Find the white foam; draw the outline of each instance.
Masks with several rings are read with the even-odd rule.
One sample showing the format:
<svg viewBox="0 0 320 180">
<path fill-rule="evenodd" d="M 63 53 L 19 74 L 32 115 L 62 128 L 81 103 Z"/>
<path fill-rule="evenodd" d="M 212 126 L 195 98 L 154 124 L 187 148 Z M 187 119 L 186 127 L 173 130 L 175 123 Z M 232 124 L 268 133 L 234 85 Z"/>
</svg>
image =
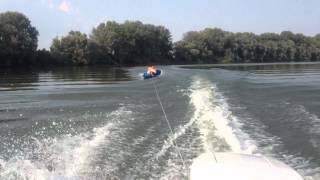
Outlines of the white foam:
<svg viewBox="0 0 320 180">
<path fill-rule="evenodd" d="M 100 144 L 104 142 L 105 138 L 109 133 L 109 129 L 114 124 L 110 123 L 105 126 L 100 128 L 98 128 L 94 129 L 94 134 L 92 138 L 91 139 L 83 140 L 80 145 L 80 146 L 75 148 L 72 153 L 71 155 L 71 159 L 67 162 L 66 170 L 65 174 L 72 177 L 73 176 L 77 175 L 78 172 L 84 168 L 85 163 L 86 163 L 91 160 L 89 159 L 90 155 L 94 149 L 98 147 Z"/>
<path fill-rule="evenodd" d="M 309 129 L 310 133 L 312 133 L 316 134 L 320 133 L 320 119 L 317 115 L 312 113 L 308 111 L 307 110 L 304 106 L 300 105 L 298 105 L 297 110 L 301 112 L 299 113 L 305 114 L 309 119 L 309 123 L 312 123 L 312 127 Z M 319 148 L 317 147 L 316 147 L 314 148 Z"/>
<path fill-rule="evenodd" d="M 226 146 L 221 143 L 214 140 L 218 138 L 226 142 L 229 147 L 230 145 L 230 150 L 234 152 L 248 153 L 249 154 L 256 149 L 256 147 L 249 138 L 244 138 L 243 145 L 240 142 L 236 134 L 241 134 L 241 136 L 246 137 L 246 134 L 241 131 L 240 127 L 232 128 L 231 122 L 232 120 L 233 126 L 240 126 L 240 124 L 236 122 L 236 118 L 232 115 L 223 99 L 221 101 L 222 96 L 217 91 L 216 87 L 208 81 L 207 81 L 196 76 L 189 90 L 190 104 L 193 109 L 193 114 L 190 119 L 189 122 L 174 129 L 174 134 L 169 136 L 163 145 L 161 149 L 157 154 L 157 158 L 164 155 L 176 140 L 180 137 L 184 135 L 189 128 L 196 127 L 199 129 L 203 147 L 206 152 L 218 150 L 220 147 L 216 146 Z M 170 153 L 170 156 L 175 157 L 167 160 L 167 167 L 164 171 L 163 176 L 159 179 L 172 179 L 183 176 L 187 176 L 187 172 L 181 171 L 183 170 L 182 165 L 175 151 Z M 180 148 L 180 150 L 188 150 Z M 177 144 L 178 148 L 179 148 L 179 144 Z M 188 161 L 190 159 L 184 159 Z"/>
<path fill-rule="evenodd" d="M 195 109 L 193 119 L 197 119 L 197 124 L 199 128 L 203 142 L 204 148 L 206 152 L 212 152 L 213 150 L 210 141 L 212 136 L 216 135 L 222 138 L 224 138 L 231 147 L 233 151 L 237 152 L 241 151 L 240 144 L 232 132 L 231 128 L 226 125 L 228 125 L 222 110 L 219 106 L 214 106 L 212 102 L 213 100 L 213 89 L 205 85 L 205 83 L 209 83 L 198 79 L 193 82 L 192 87 L 193 90 L 190 96 L 191 100 L 191 104 L 193 105 Z M 215 127 L 215 132 L 213 128 L 213 127 Z"/>
<path fill-rule="evenodd" d="M 11 161 L 6 162 L 2 162 L 3 166 L 3 171 L 1 171 L 0 176 L 1 179 L 18 179 L 27 180 L 31 179 L 42 180 L 46 180 L 48 176 L 50 173 L 49 171 L 42 167 L 36 167 L 38 166 L 29 160 L 13 159 L 9 160 Z"/>
<path fill-rule="evenodd" d="M 36 150 L 30 149 L 20 153 L 23 155 L 13 157 L 7 161 L 0 159 L 0 179 L 10 179 L 10 177 L 17 177 L 12 179 L 23 179 L 27 180 L 30 179 L 45 180 L 54 177 L 60 176 L 66 178 L 80 177 L 83 173 L 87 173 L 91 169 L 86 165 L 90 165 L 91 159 L 94 158 L 96 148 L 105 143 L 108 139 L 108 135 L 112 127 L 114 129 L 121 120 L 119 119 L 120 115 L 127 117 L 131 114 L 131 111 L 126 111 L 125 108 L 121 108 L 111 113 L 101 114 L 101 118 L 106 118 L 107 122 L 103 127 L 96 128 L 89 132 L 73 136 L 69 134 L 58 138 L 46 138 L 39 140 L 35 138 L 31 137 L 36 146 Z M 39 154 L 41 156 L 39 160 L 32 160 L 32 157 Z"/>
<path fill-rule="evenodd" d="M 125 115 L 127 118 L 131 112 L 124 109 L 126 108 L 120 108 L 120 109 L 108 114 L 107 113 L 105 118 L 109 121 L 105 126 L 98 128 L 93 129 L 93 133 L 87 133 L 83 135 L 70 137 L 71 138 L 66 138 L 62 143 L 60 140 L 59 145 L 61 147 L 56 149 L 68 150 L 63 154 L 61 155 L 64 160 L 65 165 L 63 167 L 62 172 L 57 171 L 60 174 L 65 175 L 69 177 L 79 176 L 81 173 L 89 170 L 89 167 L 87 167 L 90 163 L 91 158 L 94 158 L 95 150 L 98 147 L 102 144 L 105 144 L 107 140 L 107 136 L 109 135 L 111 129 L 118 125 L 120 115 Z"/>
<path fill-rule="evenodd" d="M 5 163 L 6 162 L 2 159 L 0 159 L 0 171 L 2 169 Z"/>
<path fill-rule="evenodd" d="M 234 152 L 241 153 L 247 153 L 251 154 L 256 148 L 254 144 L 249 141 L 247 141 L 242 144 L 236 134 L 240 134 L 245 137 L 245 133 L 241 132 L 240 127 L 235 126 L 240 126 L 235 117 L 231 113 L 228 108 L 227 104 L 224 100 L 222 95 L 218 91 L 216 86 L 210 82 L 206 80 L 196 76 L 191 86 L 192 92 L 190 95 L 191 103 L 194 108 L 194 114 L 192 118 L 195 120 L 198 127 L 201 133 L 201 137 L 203 142 L 204 150 L 207 152 L 212 152 L 216 150 L 222 150 L 217 148 L 217 144 L 213 144 L 213 139 L 217 139 L 215 138 L 218 137 L 222 139 L 230 146 L 230 150 Z"/>
<path fill-rule="evenodd" d="M 170 147 L 172 147 L 173 144 L 176 140 L 178 138 L 184 134 L 185 134 L 185 131 L 194 123 L 195 119 L 191 119 L 188 123 L 177 128 L 176 132 L 172 135 L 170 134 L 168 138 L 164 143 L 160 151 L 157 153 L 156 158 L 158 158 L 164 155 Z M 178 146 L 177 148 L 179 148 Z"/>
</svg>

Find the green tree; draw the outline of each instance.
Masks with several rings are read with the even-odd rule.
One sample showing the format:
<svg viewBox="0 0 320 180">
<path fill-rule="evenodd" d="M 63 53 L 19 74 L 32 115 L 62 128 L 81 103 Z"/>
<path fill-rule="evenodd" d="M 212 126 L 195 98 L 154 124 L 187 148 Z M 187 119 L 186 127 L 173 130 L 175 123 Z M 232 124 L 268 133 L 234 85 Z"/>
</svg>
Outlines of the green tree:
<svg viewBox="0 0 320 180">
<path fill-rule="evenodd" d="M 24 14 L 17 12 L 6 12 L 4 13 L 0 13 L 0 66 L 10 66 L 27 65 L 31 65 L 34 61 L 36 53 L 38 38 L 38 32 L 35 27 L 32 26 L 30 21 Z"/>
<path fill-rule="evenodd" d="M 126 21 L 125 23 L 121 24 L 114 22 L 108 22 L 99 24 L 96 28 L 94 28 L 90 37 L 90 40 L 95 43 L 99 46 L 103 55 L 111 57 L 113 64 L 128 65 L 140 65 L 148 63 L 163 63 L 167 61 L 172 58 L 172 48 L 171 35 L 168 29 L 162 26 L 156 26 L 148 24 L 144 24 L 138 21 Z"/>
<path fill-rule="evenodd" d="M 45 49 L 40 49 L 42 50 L 37 50 L 37 52 L 35 64 L 37 66 L 46 66 L 51 65 L 49 66 L 56 65 L 57 65 L 55 60 L 51 55 L 50 51 L 49 51 Z"/>
<path fill-rule="evenodd" d="M 54 39 L 50 48 L 51 52 L 53 56 L 57 61 L 58 64 L 67 64 L 84 65 L 89 64 L 88 53 L 89 53 L 88 48 L 88 39 L 86 35 L 78 31 L 70 31 L 68 35 L 59 39 L 58 37 Z"/>
<path fill-rule="evenodd" d="M 313 37 L 306 36 L 302 34 L 295 34 L 289 31 L 284 31 L 279 34 L 275 33 L 265 33 L 258 35 L 251 33 L 234 33 L 215 28 L 215 29 L 207 28 L 201 31 L 191 31 L 186 33 L 181 41 L 175 42 L 175 62 L 183 63 L 226 63 L 271 62 L 305 61 L 319 61 L 320 57 L 320 34 Z"/>
</svg>

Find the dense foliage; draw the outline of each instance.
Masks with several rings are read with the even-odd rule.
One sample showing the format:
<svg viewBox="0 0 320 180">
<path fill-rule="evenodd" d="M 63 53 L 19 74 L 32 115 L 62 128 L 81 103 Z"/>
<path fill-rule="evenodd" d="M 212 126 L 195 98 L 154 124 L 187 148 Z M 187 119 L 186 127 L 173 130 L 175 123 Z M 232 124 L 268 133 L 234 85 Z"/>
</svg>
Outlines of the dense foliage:
<svg viewBox="0 0 320 180">
<path fill-rule="evenodd" d="M 88 48 L 88 39 L 86 35 L 78 31 L 70 31 L 68 35 L 64 37 L 61 37 L 61 39 L 57 38 L 53 39 L 52 46 L 51 44 L 50 50 L 57 64 L 70 64 L 81 65 L 85 65 L 89 63 L 88 54 L 89 53 Z"/>
<path fill-rule="evenodd" d="M 6 12 L 0 14 L 0 66 L 38 65 L 42 66 L 55 65 L 87 65 L 96 64 L 119 65 L 173 64 L 223 63 L 274 62 L 309 61 L 320 61 L 320 34 L 312 37 L 301 34 L 295 34 L 289 31 L 285 31 L 279 34 L 273 33 L 266 33 L 259 35 L 251 33 L 234 33 L 215 28 L 216 29 L 207 28 L 201 31 L 191 31 L 186 33 L 181 41 L 172 44 L 170 31 L 165 27 L 148 24 L 144 24 L 138 21 L 127 21 L 123 23 L 119 23 L 111 21 L 100 24 L 94 28 L 89 36 L 78 31 L 71 31 L 65 36 L 54 38 L 49 52 L 47 49 L 37 50 L 38 32 L 31 24 L 30 20 L 24 15 L 18 12 Z"/>
<path fill-rule="evenodd" d="M 234 33 L 215 28 L 215 29 L 208 28 L 198 32 L 192 31 L 185 34 L 183 40 L 175 43 L 175 51 L 176 58 L 181 63 L 238 63 L 253 62 L 257 63 L 266 62 L 278 62 L 301 61 L 320 61 L 320 34 L 313 37 L 304 36 L 303 34 L 295 34 L 289 31 L 285 31 L 280 34 L 272 33 L 266 33 L 259 35 L 251 33 Z"/>
<path fill-rule="evenodd" d="M 150 63 L 150 62 L 157 63 L 163 63 L 168 61 L 172 56 L 172 47 L 171 36 L 169 30 L 162 26 L 156 26 L 148 24 L 144 24 L 138 21 L 135 22 L 127 21 L 124 24 L 120 24 L 113 22 L 102 23 L 92 30 L 92 34 L 90 38 L 100 49 L 100 51 L 104 57 L 110 57 L 113 64 L 130 65 L 136 65 Z"/>
<path fill-rule="evenodd" d="M 34 64 L 35 56 L 37 48 L 38 32 L 35 27 L 32 26 L 29 19 L 24 15 L 20 13 L 16 12 L 7 12 L 5 13 L 0 13 L 0 66 L 12 66 L 27 65 Z"/>
<path fill-rule="evenodd" d="M 168 62 L 169 59 L 172 59 L 172 49 L 171 36 L 169 30 L 161 26 L 157 26 L 145 24 L 138 21 L 135 22 L 127 21 L 125 23 L 121 24 L 114 22 L 110 22 L 102 23 L 93 29 L 92 33 L 89 38 L 80 32 L 76 31 L 71 31 L 67 36 L 54 39 L 50 48 L 50 51 L 55 60 L 55 64 L 73 64 L 77 65 L 96 64 L 121 65 L 136 65 L 150 63 L 161 63 Z"/>
</svg>

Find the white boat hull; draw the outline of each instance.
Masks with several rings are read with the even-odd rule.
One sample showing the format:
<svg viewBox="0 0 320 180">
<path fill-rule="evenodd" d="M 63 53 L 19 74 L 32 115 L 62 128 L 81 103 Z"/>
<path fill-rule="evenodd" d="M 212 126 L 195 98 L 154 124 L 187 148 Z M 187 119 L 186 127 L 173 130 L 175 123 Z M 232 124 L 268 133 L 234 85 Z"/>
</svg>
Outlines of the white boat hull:
<svg viewBox="0 0 320 180">
<path fill-rule="evenodd" d="M 271 158 L 267 158 L 262 156 L 258 156 L 241 154 L 231 153 L 204 153 L 194 160 L 191 166 L 190 171 L 190 180 L 304 180 L 295 170 L 281 162 Z"/>
</svg>

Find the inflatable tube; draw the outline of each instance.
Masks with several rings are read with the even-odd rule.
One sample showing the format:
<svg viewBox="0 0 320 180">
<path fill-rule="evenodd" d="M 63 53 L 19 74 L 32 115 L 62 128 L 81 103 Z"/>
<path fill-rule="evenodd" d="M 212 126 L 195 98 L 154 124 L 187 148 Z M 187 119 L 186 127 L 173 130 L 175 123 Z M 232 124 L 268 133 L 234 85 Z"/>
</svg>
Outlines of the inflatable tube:
<svg viewBox="0 0 320 180">
<path fill-rule="evenodd" d="M 153 75 L 153 76 L 149 74 L 146 72 L 144 72 L 142 76 L 144 79 L 148 79 L 160 76 L 162 72 L 161 70 L 156 70 L 156 74 Z"/>
</svg>

